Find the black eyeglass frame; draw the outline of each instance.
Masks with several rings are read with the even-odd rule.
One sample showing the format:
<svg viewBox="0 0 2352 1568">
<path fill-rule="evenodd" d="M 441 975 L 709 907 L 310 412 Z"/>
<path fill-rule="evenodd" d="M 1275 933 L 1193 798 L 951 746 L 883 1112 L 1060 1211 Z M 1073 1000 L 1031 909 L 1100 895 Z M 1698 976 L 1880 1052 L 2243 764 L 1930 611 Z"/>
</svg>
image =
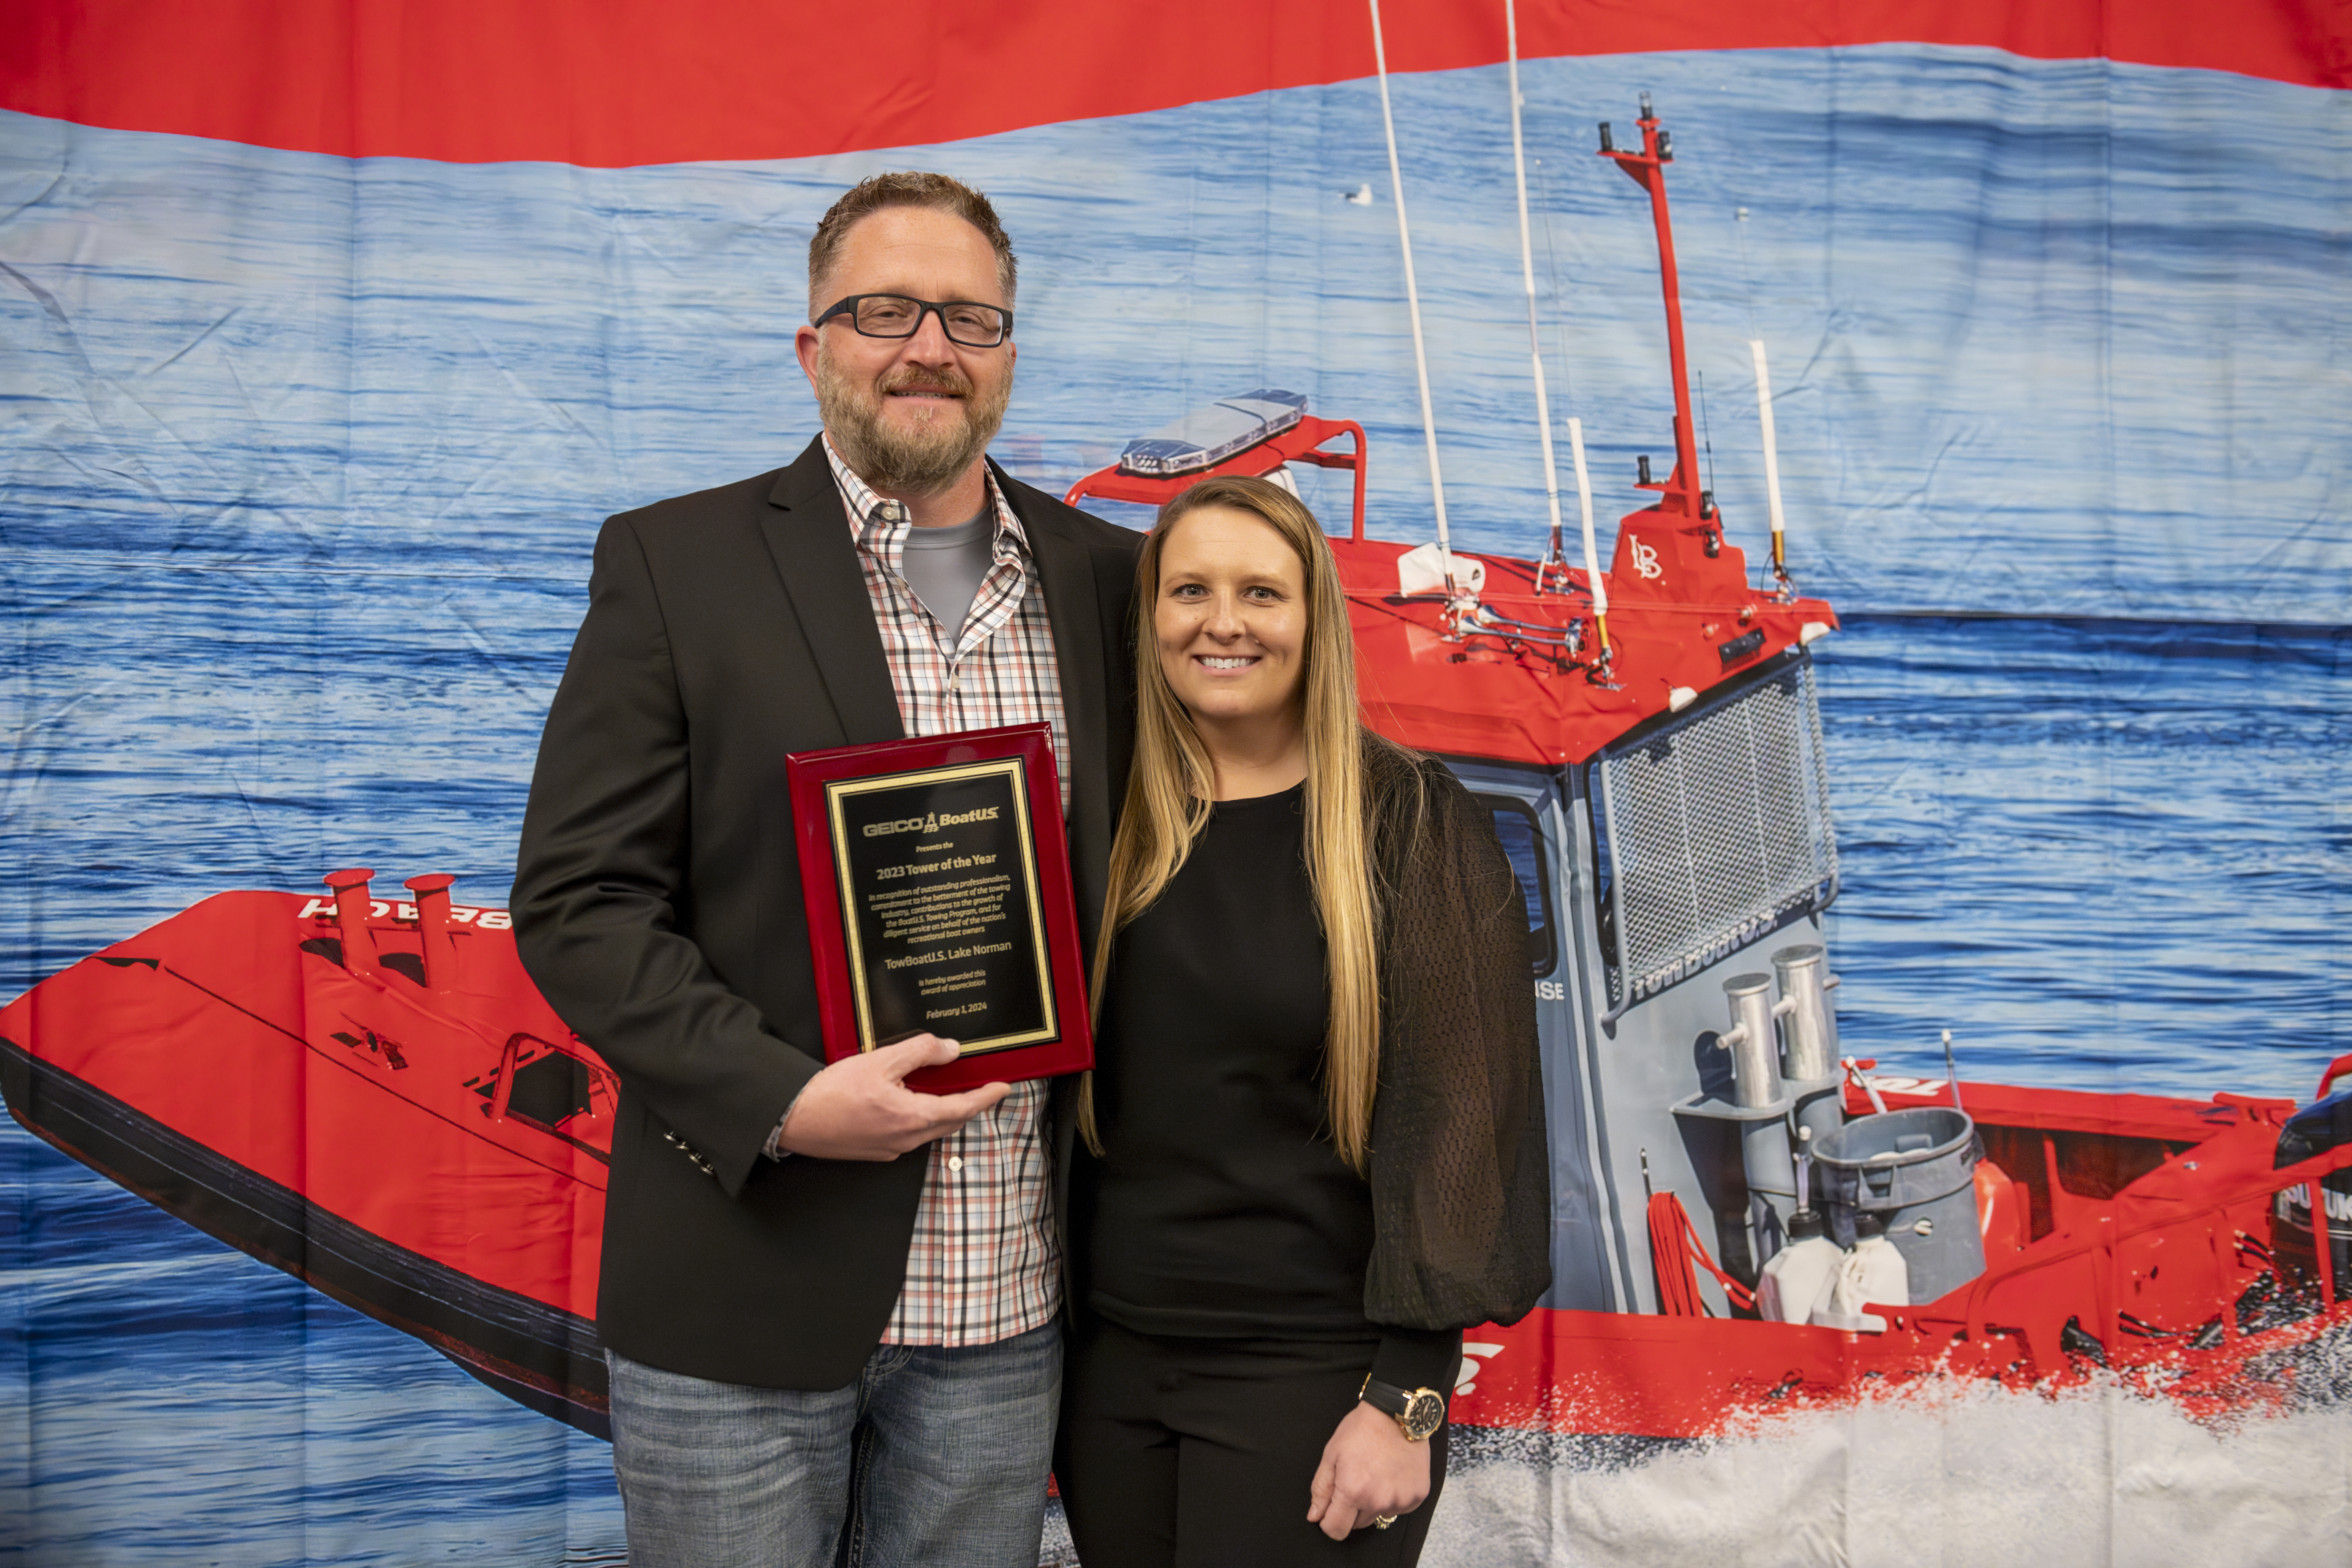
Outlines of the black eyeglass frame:
<svg viewBox="0 0 2352 1568">
<path fill-rule="evenodd" d="M 919 333 L 925 314 L 937 315 L 947 340 L 962 347 L 987 348 L 1002 347 L 1012 337 L 1014 317 L 1012 310 L 976 300 L 958 300 L 929 301 L 891 291 L 845 296 L 815 318 L 811 325 L 818 327 L 837 317 L 846 316 L 853 330 L 860 335 L 888 341 L 902 341 Z M 906 301 L 919 308 L 912 326 L 904 333 L 868 332 L 857 321 L 858 305 L 868 299 L 887 299 Z M 994 342 L 975 343 L 956 336 L 944 311 L 955 306 L 971 306 L 995 311 L 1003 319 L 1001 335 Z"/>
</svg>

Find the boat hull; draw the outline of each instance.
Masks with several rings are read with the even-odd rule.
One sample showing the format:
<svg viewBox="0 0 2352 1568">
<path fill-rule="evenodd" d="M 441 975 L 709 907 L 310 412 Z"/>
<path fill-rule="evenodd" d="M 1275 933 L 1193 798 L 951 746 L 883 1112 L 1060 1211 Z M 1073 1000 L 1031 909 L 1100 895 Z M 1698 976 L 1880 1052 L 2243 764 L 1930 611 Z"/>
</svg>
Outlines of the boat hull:
<svg viewBox="0 0 2352 1568">
<path fill-rule="evenodd" d="M 605 1369 L 592 1321 L 498 1288 L 397 1246 L 211 1150 L 0 1037 L 0 1078 L 12 1115 L 47 1143 L 191 1226 L 431 1346 L 509 1399 L 599 1437 L 610 1438 Z"/>
<path fill-rule="evenodd" d="M 224 893 L 50 977 L 0 1013 L 0 1081 L 12 1116 L 45 1141 L 203 1231 L 432 1346 L 516 1401 L 601 1436 L 608 1428 L 605 1372 L 593 1327 L 612 1096 L 608 1072 L 569 1036 L 524 976 L 501 921 L 467 931 L 439 993 L 422 984 L 421 942 L 393 903 L 369 921 L 380 961 L 371 977 L 341 963 L 342 929 L 320 900 L 279 892 Z"/>
</svg>

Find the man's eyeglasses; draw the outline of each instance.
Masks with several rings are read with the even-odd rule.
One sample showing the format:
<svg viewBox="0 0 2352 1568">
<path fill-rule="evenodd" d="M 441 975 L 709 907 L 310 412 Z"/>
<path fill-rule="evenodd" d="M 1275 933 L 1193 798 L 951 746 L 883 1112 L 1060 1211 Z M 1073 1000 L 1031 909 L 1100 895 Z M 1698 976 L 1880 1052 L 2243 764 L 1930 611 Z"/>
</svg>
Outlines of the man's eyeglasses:
<svg viewBox="0 0 2352 1568">
<path fill-rule="evenodd" d="M 906 339 L 917 334 L 926 313 L 936 313 L 950 342 L 971 347 L 999 347 L 1010 334 L 1013 319 L 1010 310 L 977 302 L 958 300 L 934 302 L 892 294 L 866 294 L 844 298 L 816 318 L 813 325 L 820 326 L 836 317 L 845 317 L 857 333 L 874 338 Z"/>
</svg>

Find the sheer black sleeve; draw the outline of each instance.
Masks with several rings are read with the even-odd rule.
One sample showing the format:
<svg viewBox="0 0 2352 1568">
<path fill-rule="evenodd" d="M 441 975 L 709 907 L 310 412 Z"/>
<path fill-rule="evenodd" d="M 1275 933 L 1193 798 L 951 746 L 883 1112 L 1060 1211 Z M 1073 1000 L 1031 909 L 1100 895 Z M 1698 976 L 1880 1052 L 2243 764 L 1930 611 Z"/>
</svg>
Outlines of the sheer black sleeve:
<svg viewBox="0 0 2352 1568">
<path fill-rule="evenodd" d="M 1434 1330 L 1517 1321 L 1550 1285 L 1549 1162 L 1524 898 L 1487 813 L 1440 763 L 1389 755 L 1374 762 L 1374 817 L 1384 875 L 1381 1051 L 1370 1169 L 1375 1233 L 1364 1294 L 1367 1316 L 1377 1324 Z"/>
</svg>

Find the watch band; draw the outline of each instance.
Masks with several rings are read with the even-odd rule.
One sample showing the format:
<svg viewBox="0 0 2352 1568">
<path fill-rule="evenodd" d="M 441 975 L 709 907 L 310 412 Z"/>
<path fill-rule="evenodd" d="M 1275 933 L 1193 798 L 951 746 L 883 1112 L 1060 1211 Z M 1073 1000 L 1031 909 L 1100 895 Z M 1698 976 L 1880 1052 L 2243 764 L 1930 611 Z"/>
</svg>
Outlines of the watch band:
<svg viewBox="0 0 2352 1568">
<path fill-rule="evenodd" d="M 1392 1417 L 1408 1441 L 1418 1442 L 1425 1440 L 1444 1424 L 1446 1411 L 1443 1394 L 1426 1386 L 1409 1391 L 1371 1378 L 1368 1375 L 1360 1392 L 1360 1400 Z"/>
</svg>

